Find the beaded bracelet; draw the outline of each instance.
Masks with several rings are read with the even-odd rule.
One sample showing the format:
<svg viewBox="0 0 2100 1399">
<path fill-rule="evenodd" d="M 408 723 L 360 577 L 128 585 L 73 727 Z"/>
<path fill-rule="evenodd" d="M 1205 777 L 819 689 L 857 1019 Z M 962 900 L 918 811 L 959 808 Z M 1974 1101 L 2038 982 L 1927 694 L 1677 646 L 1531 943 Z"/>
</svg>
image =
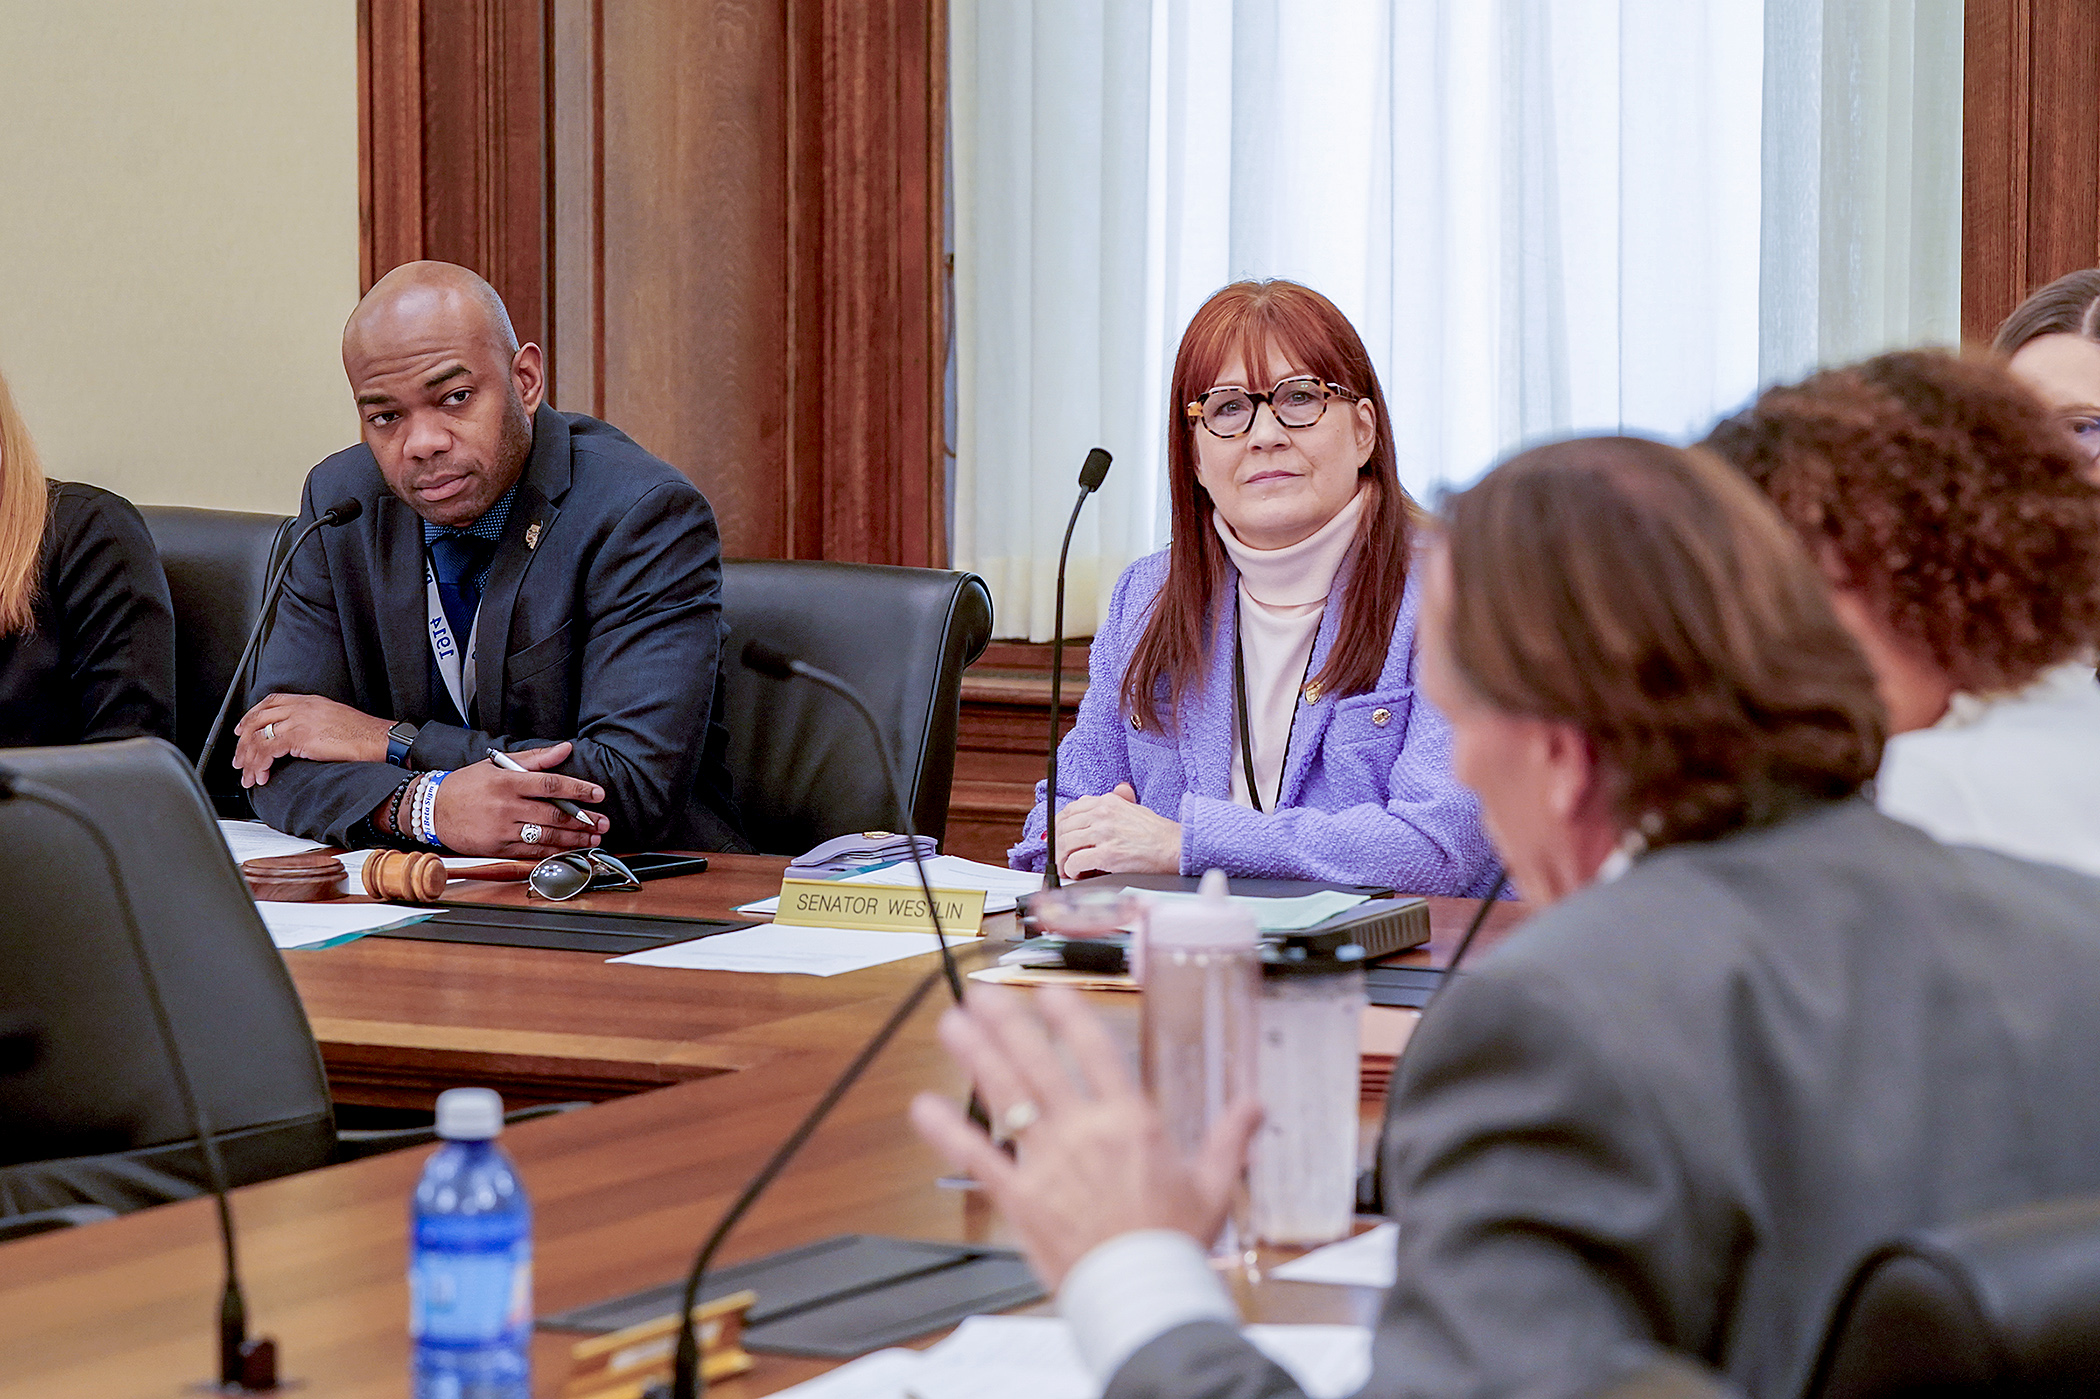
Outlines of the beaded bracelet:
<svg viewBox="0 0 2100 1399">
<path fill-rule="evenodd" d="M 404 801 L 417 779 L 410 777 L 402 781 L 394 791 L 387 809 L 387 834 L 397 837 L 404 837 L 408 834 L 402 827 L 402 814 Z"/>
<path fill-rule="evenodd" d="M 402 810 L 399 834 L 408 845 L 420 844 L 420 826 L 418 817 L 422 793 L 427 783 L 426 775 L 419 775 L 410 781 L 408 792 Z"/>
</svg>

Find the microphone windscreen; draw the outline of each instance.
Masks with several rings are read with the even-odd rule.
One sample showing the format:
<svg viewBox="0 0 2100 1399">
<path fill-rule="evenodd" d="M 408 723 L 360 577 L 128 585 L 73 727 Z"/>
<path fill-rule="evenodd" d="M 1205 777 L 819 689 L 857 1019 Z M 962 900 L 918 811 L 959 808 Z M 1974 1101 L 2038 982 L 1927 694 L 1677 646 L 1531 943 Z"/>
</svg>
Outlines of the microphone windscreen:
<svg viewBox="0 0 2100 1399">
<path fill-rule="evenodd" d="M 359 518 L 362 512 L 362 503 L 356 498 L 345 498 L 332 506 L 323 513 L 323 518 L 328 520 L 334 525 L 339 526 Z"/>
<path fill-rule="evenodd" d="M 777 679 L 790 679 L 793 672 L 790 658 L 755 639 L 746 642 L 741 653 L 742 662 L 747 668 Z"/>
<path fill-rule="evenodd" d="M 1112 462 L 1111 454 L 1104 448 L 1096 447 L 1088 453 L 1079 476 L 1080 485 L 1089 493 L 1101 487 Z"/>
</svg>

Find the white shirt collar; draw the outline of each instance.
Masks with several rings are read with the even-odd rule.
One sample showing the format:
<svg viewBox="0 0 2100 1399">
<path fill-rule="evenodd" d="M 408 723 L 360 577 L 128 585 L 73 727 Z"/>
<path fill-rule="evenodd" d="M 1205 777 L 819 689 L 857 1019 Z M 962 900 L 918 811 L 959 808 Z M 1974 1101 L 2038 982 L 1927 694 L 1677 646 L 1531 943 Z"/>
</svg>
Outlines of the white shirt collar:
<svg viewBox="0 0 2100 1399">
<path fill-rule="evenodd" d="M 1614 849 L 1599 866 L 1591 881 L 1592 885 L 1604 885 L 1615 881 L 1627 873 L 1647 850 L 1647 838 L 1637 830 L 1628 830 L 1622 837 Z"/>
<path fill-rule="evenodd" d="M 2100 682 L 2096 680 L 2093 662 L 2087 659 L 2075 659 L 2045 670 L 2025 687 L 2015 691 L 1991 695 L 1957 692 L 1950 697 L 1946 711 L 1932 728 L 1953 730 L 1969 727 L 2003 705 L 2071 696 Z"/>
</svg>

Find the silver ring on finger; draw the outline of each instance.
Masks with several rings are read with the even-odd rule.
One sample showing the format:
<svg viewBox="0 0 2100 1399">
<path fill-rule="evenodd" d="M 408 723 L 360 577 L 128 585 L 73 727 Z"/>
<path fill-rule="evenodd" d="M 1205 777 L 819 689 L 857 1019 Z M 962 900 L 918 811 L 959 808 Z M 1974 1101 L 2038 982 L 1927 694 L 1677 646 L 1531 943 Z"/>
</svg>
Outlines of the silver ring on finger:
<svg viewBox="0 0 2100 1399">
<path fill-rule="evenodd" d="M 266 742 L 274 741 L 275 737 L 275 726 L 274 722 L 267 723 L 261 732 L 262 739 Z"/>
<path fill-rule="evenodd" d="M 527 823 L 521 827 L 520 836 L 523 843 L 530 845 L 537 845 L 542 841 L 544 834 L 542 827 L 537 824 Z"/>
</svg>

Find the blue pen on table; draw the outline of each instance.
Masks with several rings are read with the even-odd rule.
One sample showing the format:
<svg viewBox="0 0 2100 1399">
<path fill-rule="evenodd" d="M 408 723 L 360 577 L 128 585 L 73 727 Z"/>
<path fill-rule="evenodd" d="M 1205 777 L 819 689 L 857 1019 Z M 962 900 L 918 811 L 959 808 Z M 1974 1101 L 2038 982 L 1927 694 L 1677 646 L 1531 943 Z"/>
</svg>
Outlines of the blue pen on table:
<svg viewBox="0 0 2100 1399">
<path fill-rule="evenodd" d="M 539 799 L 548 802 L 566 815 L 580 820 L 595 830 L 596 822 L 579 805 L 561 798 L 548 797 Z M 510 772 L 524 773 L 529 771 L 501 750 L 490 748 L 485 750 L 490 760 L 498 767 Z"/>
</svg>

